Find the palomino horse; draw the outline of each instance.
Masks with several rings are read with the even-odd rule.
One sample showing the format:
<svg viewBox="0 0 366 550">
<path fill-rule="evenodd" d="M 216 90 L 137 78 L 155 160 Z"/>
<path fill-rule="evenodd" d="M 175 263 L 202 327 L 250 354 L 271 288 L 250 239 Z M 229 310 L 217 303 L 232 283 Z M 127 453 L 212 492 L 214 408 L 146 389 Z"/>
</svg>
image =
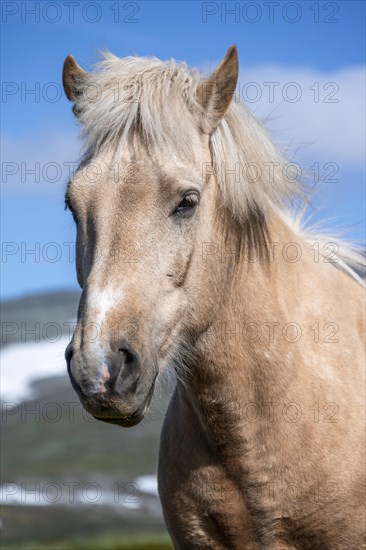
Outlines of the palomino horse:
<svg viewBox="0 0 366 550">
<path fill-rule="evenodd" d="M 121 426 L 133 426 L 143 418 L 150 403 L 157 374 L 167 367 L 177 372 L 177 384 L 167 412 L 161 438 L 158 483 L 166 522 L 176 549 L 358 549 L 364 547 L 364 371 L 363 348 L 364 326 L 362 281 L 353 269 L 360 258 L 352 249 L 301 230 L 285 213 L 287 201 L 299 193 L 299 184 L 261 126 L 235 97 L 238 72 L 237 48 L 231 46 L 222 62 L 207 80 L 184 64 L 132 57 L 121 59 L 107 53 L 94 72 L 84 72 L 70 55 L 64 63 L 63 86 L 81 124 L 86 144 L 85 155 L 67 190 L 66 201 L 77 223 L 77 275 L 82 291 L 76 331 L 66 353 L 69 375 L 84 407 L 98 419 Z M 98 327 L 97 336 L 91 337 L 90 326 Z"/>
</svg>

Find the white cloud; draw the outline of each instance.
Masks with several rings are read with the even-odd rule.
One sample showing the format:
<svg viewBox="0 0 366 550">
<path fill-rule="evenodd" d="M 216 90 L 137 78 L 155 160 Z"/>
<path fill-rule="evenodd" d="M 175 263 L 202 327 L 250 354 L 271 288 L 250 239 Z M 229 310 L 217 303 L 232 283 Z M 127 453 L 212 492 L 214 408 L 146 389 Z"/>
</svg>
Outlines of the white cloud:
<svg viewBox="0 0 366 550">
<path fill-rule="evenodd" d="M 47 130 L 17 138 L 2 135 L 2 191 L 26 194 L 42 193 L 41 194 L 58 192 L 63 189 L 74 163 L 78 160 L 81 148 L 81 143 L 77 138 L 77 131 L 72 132 L 56 131 L 52 128 L 49 132 Z"/>
<path fill-rule="evenodd" d="M 239 83 L 239 92 L 251 111 L 258 117 L 264 119 L 269 117 L 273 120 L 267 124 L 274 133 L 275 139 L 284 145 L 292 144 L 292 150 L 299 146 L 305 146 L 302 152 L 307 157 L 357 167 L 363 166 L 365 154 L 365 72 L 363 67 L 348 68 L 332 72 L 324 73 L 311 69 L 296 69 L 278 66 L 259 66 L 261 67 L 241 68 Z"/>
</svg>

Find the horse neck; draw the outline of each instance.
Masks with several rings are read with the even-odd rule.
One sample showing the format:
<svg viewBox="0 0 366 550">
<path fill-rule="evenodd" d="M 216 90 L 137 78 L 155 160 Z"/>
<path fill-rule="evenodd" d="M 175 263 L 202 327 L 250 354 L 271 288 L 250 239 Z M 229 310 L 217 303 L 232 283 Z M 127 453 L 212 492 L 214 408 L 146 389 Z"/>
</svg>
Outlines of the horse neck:
<svg viewBox="0 0 366 550">
<path fill-rule="evenodd" d="M 244 244 L 238 246 L 241 250 L 240 259 L 235 266 L 229 261 L 227 267 L 227 286 L 222 306 L 216 320 L 197 343 L 198 358 L 193 377 L 190 383 L 198 400 L 204 396 L 208 401 L 218 399 L 229 400 L 235 396 L 240 401 L 271 401 L 273 395 L 285 390 L 289 376 L 294 374 L 283 371 L 282 356 L 289 356 L 294 350 L 293 343 L 282 340 L 274 349 L 270 345 L 275 330 L 281 331 L 288 322 L 297 318 L 291 319 L 291 311 L 296 305 L 301 276 L 306 276 L 303 267 L 299 269 L 298 264 L 286 261 L 283 256 L 283 250 L 290 242 L 302 242 L 279 217 L 273 212 L 267 220 L 266 238 L 268 245 L 255 247 L 254 254 L 251 239 L 244 239 Z M 241 388 L 245 388 L 245 396 L 240 394 Z M 307 257 L 304 262 L 309 267 Z"/>
</svg>

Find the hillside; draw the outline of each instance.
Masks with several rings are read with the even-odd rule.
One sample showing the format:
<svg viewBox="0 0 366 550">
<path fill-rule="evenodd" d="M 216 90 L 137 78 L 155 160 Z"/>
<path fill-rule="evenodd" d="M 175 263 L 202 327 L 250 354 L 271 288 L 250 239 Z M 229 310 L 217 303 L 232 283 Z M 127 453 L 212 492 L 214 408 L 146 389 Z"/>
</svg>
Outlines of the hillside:
<svg viewBox="0 0 366 550">
<path fill-rule="evenodd" d="M 164 548 L 168 539 L 156 490 L 156 475 L 159 435 L 164 414 L 172 387 L 162 383 L 158 387 L 149 413 L 142 423 L 132 429 L 125 429 L 96 421 L 84 412 L 67 376 L 53 376 L 51 372 L 33 382 L 31 395 L 20 400 L 2 399 L 1 465 L 2 503 L 2 547 L 15 549 L 28 548 L 66 549 L 89 548 Z M 73 293 L 61 293 L 51 295 L 35 296 L 3 304 L 3 317 L 16 323 L 47 323 L 53 321 L 61 324 L 74 316 L 78 295 Z M 14 358 L 14 370 L 6 368 L 4 376 L 16 376 L 18 354 L 28 346 L 37 350 L 42 343 L 24 344 L 15 338 L 1 351 L 3 355 L 11 350 Z M 48 345 L 50 357 L 46 356 L 47 364 L 52 365 L 55 346 Z M 21 371 L 18 365 L 18 378 L 20 382 Z"/>
</svg>

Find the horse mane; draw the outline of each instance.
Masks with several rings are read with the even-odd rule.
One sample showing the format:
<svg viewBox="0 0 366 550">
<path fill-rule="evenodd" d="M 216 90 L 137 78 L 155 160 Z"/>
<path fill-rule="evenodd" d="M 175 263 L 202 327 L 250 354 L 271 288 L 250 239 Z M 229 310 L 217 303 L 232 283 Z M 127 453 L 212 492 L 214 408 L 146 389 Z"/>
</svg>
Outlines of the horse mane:
<svg viewBox="0 0 366 550">
<path fill-rule="evenodd" d="M 137 138 L 150 150 L 163 151 L 181 158 L 192 159 L 200 149 L 198 123 L 203 114 L 201 105 L 197 98 L 197 89 L 205 77 L 200 72 L 174 60 L 162 61 L 156 58 L 131 57 L 119 58 L 108 52 L 103 52 L 101 61 L 97 63 L 93 72 L 87 73 L 76 84 L 74 109 L 80 121 L 86 146 L 85 158 L 91 159 L 106 147 L 114 147 L 117 155 L 123 146 L 133 144 Z M 357 247 L 340 239 L 317 234 L 312 228 L 303 229 L 300 216 L 289 215 L 289 206 L 294 205 L 299 198 L 304 200 L 305 194 L 294 167 L 273 143 L 264 128 L 235 96 L 229 108 L 218 126 L 210 136 L 209 140 L 214 175 L 221 190 L 222 202 L 230 210 L 236 221 L 244 225 L 248 219 L 265 219 L 264 213 L 268 207 L 275 208 L 290 227 L 307 242 L 335 242 L 338 247 L 337 256 L 340 262 L 333 264 L 361 282 L 356 270 L 363 270 L 365 257 Z"/>
</svg>

